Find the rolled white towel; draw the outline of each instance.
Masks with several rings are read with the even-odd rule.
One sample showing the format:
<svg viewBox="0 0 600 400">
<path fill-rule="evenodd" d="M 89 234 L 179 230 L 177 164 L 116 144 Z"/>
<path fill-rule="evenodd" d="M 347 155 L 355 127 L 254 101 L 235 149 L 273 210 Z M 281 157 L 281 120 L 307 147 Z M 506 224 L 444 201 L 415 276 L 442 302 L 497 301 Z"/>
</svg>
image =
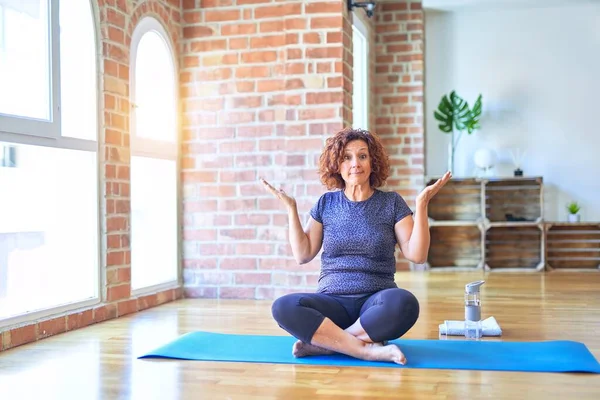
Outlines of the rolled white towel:
<svg viewBox="0 0 600 400">
<path fill-rule="evenodd" d="M 464 336 L 464 321 L 458 321 L 446 320 L 444 323 L 439 325 L 439 331 L 441 335 L 458 336 Z M 502 331 L 499 325 L 493 316 L 482 321 L 482 332 L 483 336 L 502 336 Z"/>
</svg>

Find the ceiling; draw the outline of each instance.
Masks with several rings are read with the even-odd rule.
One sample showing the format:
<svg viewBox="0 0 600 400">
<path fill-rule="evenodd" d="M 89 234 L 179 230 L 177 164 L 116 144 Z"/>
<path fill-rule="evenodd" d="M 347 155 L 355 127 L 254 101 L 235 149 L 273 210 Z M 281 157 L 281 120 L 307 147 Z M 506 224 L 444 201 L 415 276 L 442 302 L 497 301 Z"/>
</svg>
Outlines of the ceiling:
<svg viewBox="0 0 600 400">
<path fill-rule="evenodd" d="M 469 9 L 487 9 L 510 8 L 527 8 L 575 5 L 576 4 L 600 4 L 600 0 L 422 0 L 423 9 L 431 9 L 445 11 L 455 11 Z"/>
</svg>

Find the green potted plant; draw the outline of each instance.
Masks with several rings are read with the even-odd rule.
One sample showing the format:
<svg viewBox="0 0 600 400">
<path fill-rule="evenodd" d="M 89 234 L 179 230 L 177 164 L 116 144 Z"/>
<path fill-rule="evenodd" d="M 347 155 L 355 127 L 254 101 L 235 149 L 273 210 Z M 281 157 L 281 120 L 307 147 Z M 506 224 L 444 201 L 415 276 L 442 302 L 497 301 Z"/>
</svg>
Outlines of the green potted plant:
<svg viewBox="0 0 600 400">
<path fill-rule="evenodd" d="M 568 221 L 571 222 L 579 222 L 580 220 L 580 216 L 579 212 L 581 209 L 580 205 L 575 201 L 571 201 L 571 202 L 567 204 L 568 217 Z"/>
<path fill-rule="evenodd" d="M 454 173 L 454 161 L 455 151 L 461 138 L 463 132 L 467 131 L 467 134 L 471 134 L 476 130 L 482 128 L 479 124 L 482 111 L 482 96 L 480 93 L 472 108 L 469 107 L 468 102 L 461 98 L 454 90 L 448 95 L 443 95 L 437 108 L 434 112 L 434 117 L 440 122 L 439 129 L 443 132 L 451 135 L 451 139 L 448 150 L 448 170 Z"/>
</svg>

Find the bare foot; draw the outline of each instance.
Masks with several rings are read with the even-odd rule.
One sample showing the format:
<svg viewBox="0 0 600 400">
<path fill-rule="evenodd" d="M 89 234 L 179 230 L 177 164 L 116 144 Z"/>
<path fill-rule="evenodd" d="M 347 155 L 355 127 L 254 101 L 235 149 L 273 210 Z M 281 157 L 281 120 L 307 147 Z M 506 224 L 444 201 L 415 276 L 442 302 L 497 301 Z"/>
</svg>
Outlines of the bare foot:
<svg viewBox="0 0 600 400">
<path fill-rule="evenodd" d="M 301 357 L 315 355 L 330 355 L 335 353 L 330 350 L 319 347 L 311 344 L 305 343 L 299 340 L 294 343 L 292 352 L 294 357 Z"/>
<path fill-rule="evenodd" d="M 368 343 L 365 349 L 366 352 L 365 359 L 371 361 L 390 361 L 398 364 L 405 365 L 407 361 L 404 355 L 398 346 L 394 344 Z"/>
</svg>

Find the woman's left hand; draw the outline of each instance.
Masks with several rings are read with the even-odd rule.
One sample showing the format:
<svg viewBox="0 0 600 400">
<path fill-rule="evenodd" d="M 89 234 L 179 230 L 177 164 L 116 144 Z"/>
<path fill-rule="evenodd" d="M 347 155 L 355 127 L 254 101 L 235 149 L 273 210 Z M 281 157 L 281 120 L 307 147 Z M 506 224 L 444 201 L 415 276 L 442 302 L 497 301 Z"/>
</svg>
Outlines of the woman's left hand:
<svg viewBox="0 0 600 400">
<path fill-rule="evenodd" d="M 424 188 L 422 192 L 417 196 L 416 201 L 417 206 L 420 205 L 428 205 L 429 202 L 439 191 L 450 179 L 452 176 L 450 171 L 448 171 L 439 179 L 434 183 Z"/>
</svg>

